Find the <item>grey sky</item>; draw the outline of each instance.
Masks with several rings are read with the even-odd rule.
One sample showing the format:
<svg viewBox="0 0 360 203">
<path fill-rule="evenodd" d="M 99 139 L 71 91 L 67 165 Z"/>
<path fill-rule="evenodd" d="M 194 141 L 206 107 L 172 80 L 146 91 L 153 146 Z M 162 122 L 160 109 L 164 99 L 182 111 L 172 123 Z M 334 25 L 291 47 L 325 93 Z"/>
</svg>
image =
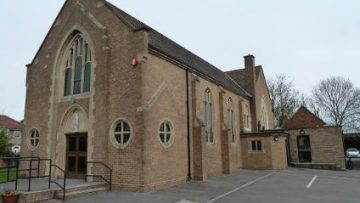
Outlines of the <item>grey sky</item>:
<svg viewBox="0 0 360 203">
<path fill-rule="evenodd" d="M 360 59 L 360 0 L 303 0 L 299 1 L 289 0 L 254 0 L 250 1 L 238 0 L 201 0 L 197 1 L 189 0 L 176 1 L 162 0 L 151 1 L 139 0 L 109 0 L 115 5 L 177 42 L 196 54 L 223 70 L 228 70 L 243 67 L 243 56 L 250 53 L 255 55 L 257 64 L 262 64 L 267 77 L 272 77 L 281 73 L 290 76 L 295 83 L 297 88 L 303 92 L 310 93 L 312 88 L 320 79 L 335 75 L 343 76 L 353 81 L 356 86 L 360 87 L 360 66 L 357 60 Z M 0 23 L 2 27 L 0 34 L 0 113 L 5 113 L 19 120 L 23 118 L 25 99 L 25 84 L 26 70 L 25 65 L 31 61 L 65 0 L 12 0 L 2 2 L 0 9 Z"/>
</svg>

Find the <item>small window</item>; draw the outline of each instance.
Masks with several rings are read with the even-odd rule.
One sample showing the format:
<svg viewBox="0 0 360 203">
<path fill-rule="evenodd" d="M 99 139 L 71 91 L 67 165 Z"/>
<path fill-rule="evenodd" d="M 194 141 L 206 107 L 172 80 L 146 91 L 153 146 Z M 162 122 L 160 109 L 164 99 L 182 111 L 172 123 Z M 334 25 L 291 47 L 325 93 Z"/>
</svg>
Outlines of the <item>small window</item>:
<svg viewBox="0 0 360 203">
<path fill-rule="evenodd" d="M 30 132 L 30 145 L 35 148 L 36 147 L 39 145 L 39 133 L 37 129 L 32 129 Z"/>
<path fill-rule="evenodd" d="M 171 144 L 172 134 L 172 126 L 170 122 L 169 121 L 165 121 L 161 123 L 159 131 L 160 141 L 161 139 L 162 144 L 166 145 L 164 146 L 169 146 Z"/>
<path fill-rule="evenodd" d="M 115 140 L 119 145 L 124 147 L 125 146 L 129 143 L 131 136 L 131 129 L 129 124 L 125 121 L 121 120 L 122 121 L 119 121 L 115 128 L 114 132 L 114 136 Z"/>
<path fill-rule="evenodd" d="M 18 139 L 21 138 L 21 131 L 15 131 L 13 135 L 14 135 L 14 137 Z"/>
<path fill-rule="evenodd" d="M 257 152 L 261 152 L 262 150 L 262 142 L 259 140 L 255 140 L 251 141 L 251 150 Z"/>
</svg>

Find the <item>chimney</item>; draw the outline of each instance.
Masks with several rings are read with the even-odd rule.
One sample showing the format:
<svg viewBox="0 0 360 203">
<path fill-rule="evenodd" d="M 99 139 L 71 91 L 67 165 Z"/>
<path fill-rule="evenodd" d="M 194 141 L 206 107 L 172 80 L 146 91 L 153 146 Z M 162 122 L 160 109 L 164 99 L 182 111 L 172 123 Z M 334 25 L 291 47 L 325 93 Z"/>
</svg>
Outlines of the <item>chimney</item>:
<svg viewBox="0 0 360 203">
<path fill-rule="evenodd" d="M 254 68 L 255 66 L 255 58 L 254 56 L 249 54 L 250 55 L 244 56 L 245 69 L 250 68 Z"/>
</svg>

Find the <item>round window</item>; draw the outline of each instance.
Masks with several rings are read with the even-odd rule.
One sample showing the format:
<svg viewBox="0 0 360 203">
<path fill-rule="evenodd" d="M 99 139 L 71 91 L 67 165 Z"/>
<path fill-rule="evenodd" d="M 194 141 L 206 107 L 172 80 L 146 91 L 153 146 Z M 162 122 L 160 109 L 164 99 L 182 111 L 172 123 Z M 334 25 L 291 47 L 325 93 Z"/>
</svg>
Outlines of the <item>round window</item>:
<svg viewBox="0 0 360 203">
<path fill-rule="evenodd" d="M 171 145 L 172 137 L 173 137 L 172 126 L 170 122 L 169 121 L 165 121 L 163 122 L 162 122 L 159 129 L 159 133 L 160 139 L 162 144 L 167 147 Z"/>
<path fill-rule="evenodd" d="M 39 133 L 37 129 L 32 129 L 30 132 L 30 138 L 29 142 L 30 140 L 30 145 L 35 148 L 36 147 L 39 145 Z"/>
<path fill-rule="evenodd" d="M 124 147 L 129 143 L 131 136 L 132 133 L 131 128 L 128 122 L 124 121 L 125 120 L 121 120 L 115 125 L 114 132 L 114 139 L 118 145 Z"/>
</svg>

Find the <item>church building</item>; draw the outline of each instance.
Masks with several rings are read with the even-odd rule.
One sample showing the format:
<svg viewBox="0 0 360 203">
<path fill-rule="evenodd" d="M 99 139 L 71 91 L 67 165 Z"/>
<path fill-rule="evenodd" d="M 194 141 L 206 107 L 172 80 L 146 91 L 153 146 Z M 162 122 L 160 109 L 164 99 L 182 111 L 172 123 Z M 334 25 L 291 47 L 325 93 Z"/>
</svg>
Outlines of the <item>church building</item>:
<svg viewBox="0 0 360 203">
<path fill-rule="evenodd" d="M 101 162 L 112 168 L 112 183 L 114 188 L 126 191 L 149 191 L 180 184 L 190 179 L 203 180 L 210 176 L 223 173 L 229 173 L 242 168 L 256 168 L 256 164 L 247 164 L 246 161 L 262 160 L 248 157 L 262 156 L 265 161 L 270 160 L 269 164 L 264 164 L 264 169 L 285 168 L 286 154 L 276 156 L 264 156 L 272 151 L 278 153 L 275 142 L 281 147 L 285 147 L 285 139 L 272 138 L 270 131 L 265 137 L 266 131 L 275 127 L 269 94 L 262 66 L 255 65 L 255 57 L 251 55 L 244 56 L 245 67 L 234 71 L 224 72 L 147 25 L 134 18 L 105 0 L 67 0 L 55 20 L 32 62 L 27 65 L 25 117 L 23 132 L 21 157 L 36 156 L 51 159 L 53 163 L 66 170 L 69 178 L 82 178 L 88 173 L 96 174 L 103 171 L 88 164 L 92 161 Z"/>
</svg>

